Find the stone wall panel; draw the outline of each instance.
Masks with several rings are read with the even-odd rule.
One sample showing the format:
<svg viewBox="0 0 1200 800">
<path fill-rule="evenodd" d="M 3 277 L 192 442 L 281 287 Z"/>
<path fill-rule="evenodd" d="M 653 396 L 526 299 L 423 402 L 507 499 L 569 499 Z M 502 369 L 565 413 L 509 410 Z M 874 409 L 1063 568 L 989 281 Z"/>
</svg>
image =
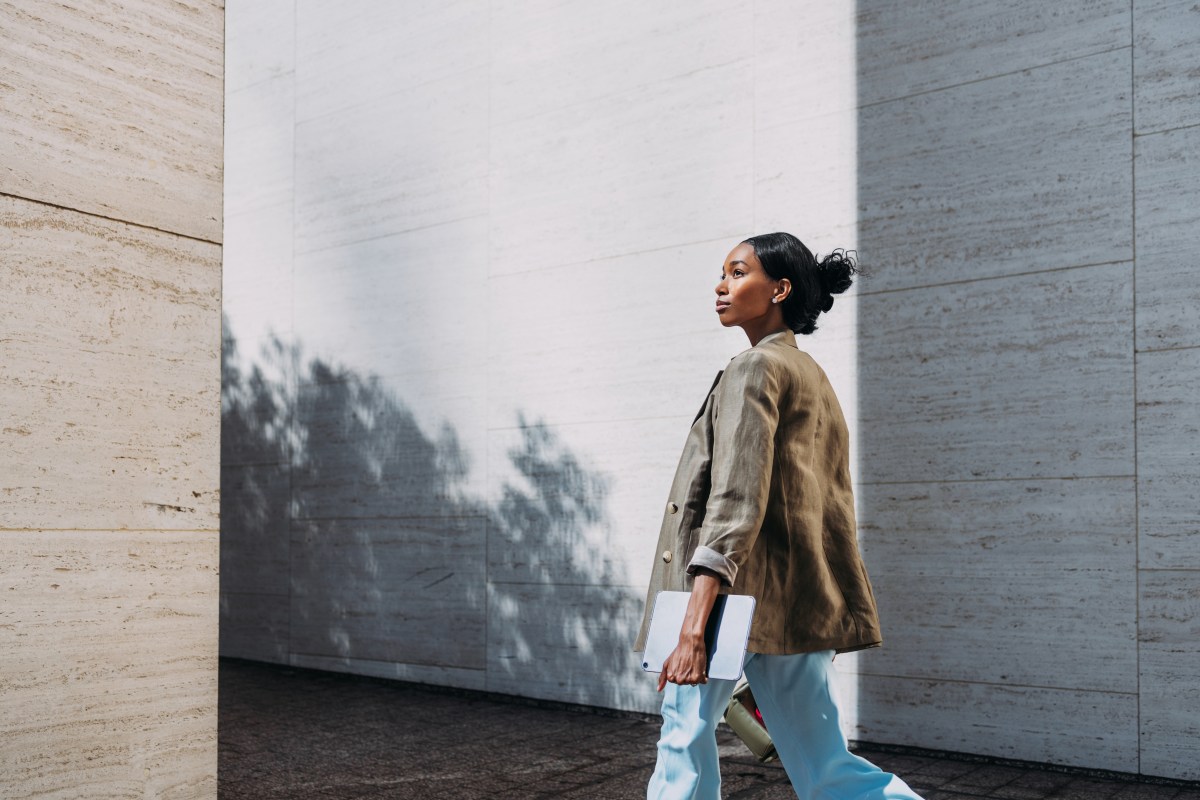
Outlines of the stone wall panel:
<svg viewBox="0 0 1200 800">
<path fill-rule="evenodd" d="M 487 211 L 488 112 L 486 70 L 479 68 L 387 94 L 374 102 L 332 114 L 299 121 L 296 128 L 295 252 L 303 253 L 484 215 Z M 298 94 L 304 92 L 304 83 L 297 87 Z"/>
<path fill-rule="evenodd" d="M 1200 483 L 1200 412 L 1196 400 L 1196 388 L 1200 379 L 1200 348 L 1138 354 L 1138 507 L 1139 565 L 1144 569 L 1200 569 L 1200 517 L 1198 513 L 1196 488 Z"/>
<path fill-rule="evenodd" d="M 216 242 L 221 242 L 223 5 L 215 0 L 169 4 L 132 0 L 81 4 L 6 4 L 0 11 L 0 26 L 7 44 L 0 53 L 0 69 L 6 76 L 4 114 L 0 116 L 0 151 L 5 153 L 0 192 Z"/>
<path fill-rule="evenodd" d="M 1187 129 L 1138 137 L 1135 144 L 1137 247 L 1136 281 L 1137 317 L 1136 346 L 1139 351 L 1200 346 L 1200 286 L 1191 276 L 1190 266 L 1200 260 L 1200 205 L 1195 201 L 1200 179 L 1200 126 Z"/>
<path fill-rule="evenodd" d="M 481 518 L 466 518 L 329 520 L 296 522 L 292 527 L 291 647 L 292 653 L 446 667 L 481 669 L 484 663 L 486 604 L 485 573 L 485 521 Z"/>
<path fill-rule="evenodd" d="M 290 599 L 288 594 L 266 594 L 259 592 L 234 592 L 222 587 L 220 603 L 220 634 L 219 649 L 222 657 L 232 657 L 276 663 L 290 663 Z M 222 559 L 226 558 L 223 547 Z"/>
<path fill-rule="evenodd" d="M 494 583 L 489 585 L 488 654 L 487 690 L 567 702 L 654 711 L 662 701 L 655 691 L 655 677 L 642 671 L 632 647 L 642 615 L 642 593 L 603 585 Z"/>
<path fill-rule="evenodd" d="M 1130 4 L 1121 0 L 1080 0 L 1051 4 L 1028 0 L 971 0 L 950 4 L 929 0 L 900 5 L 880 0 L 865 0 L 858 4 L 859 73 L 861 103 L 868 104 L 931 91 L 1130 46 Z"/>
<path fill-rule="evenodd" d="M 1200 701 L 1191 689 L 1200 679 L 1200 570 L 1163 571 L 1142 569 L 1140 576 L 1139 652 L 1140 656 L 1140 771 L 1146 774 L 1200 781 Z"/>
<path fill-rule="evenodd" d="M 875 674 L 1131 693 L 1137 692 L 1136 667 L 1137 608 L 1134 481 L 1130 478 L 1026 481 L 976 481 L 859 486 L 861 543 L 879 604 L 885 644 L 881 652 L 863 656 L 859 670 Z"/>
<path fill-rule="evenodd" d="M 214 605 L 219 541 L 216 533 L 95 531 L 6 531 L 0 534 L 0 583 L 6 592 L 0 618 L 7 640 L 0 675 L 0 788 L 5 797 L 75 796 L 118 797 L 199 797 L 216 795 L 217 675 L 217 622 Z"/>
<path fill-rule="evenodd" d="M 1125 50 L 1086 57 L 868 107 L 859 111 L 858 154 L 859 250 L 876 271 L 871 291 L 900 289 L 960 280 L 1128 260 L 1132 257 L 1130 54 Z"/>
<path fill-rule="evenodd" d="M 859 680 L 857 710 L 860 723 L 852 738 L 873 742 L 902 741 L 917 746 L 946 751 L 984 753 L 1004 758 L 1136 773 L 1138 766 L 1137 695 L 1048 688 L 925 680 L 916 678 L 872 676 Z"/>
<path fill-rule="evenodd" d="M 9 300 L 0 311 L 1 350 L 6 369 L 0 377 L 0 402 L 10 413 L 0 435 L 9 454 L 0 477 L 0 528 L 123 528 L 216 530 L 218 522 L 219 363 L 221 254 L 218 246 L 9 197 L 0 198 L 0 226 L 5 232 L 5 269 L 0 284 Z"/>
<path fill-rule="evenodd" d="M 621 255 L 671 249 L 683 244 L 746 236 L 753 225 L 753 133 L 747 124 L 733 124 L 753 118 L 753 71 L 750 62 L 742 60 L 640 85 L 626 92 L 556 108 L 541 115 L 492 126 L 490 143 L 490 275 L 518 273 Z M 699 198 L 699 202 L 683 202 L 682 198 Z"/>
<path fill-rule="evenodd" d="M 298 118 L 305 121 L 346 112 L 355 107 L 386 103 L 389 96 L 467 73 L 478 75 L 478 70 L 487 66 L 490 49 L 489 24 L 494 11 L 485 0 L 455 0 L 449 3 L 430 0 L 402 3 L 377 3 L 370 0 L 352 0 L 335 4 L 314 0 L 298 0 L 280 16 L 294 23 L 298 89 Z"/>
<path fill-rule="evenodd" d="M 1135 99 L 1136 133 L 1141 134 L 1200 124 L 1200 67 L 1193 55 L 1200 46 L 1200 9 L 1191 0 L 1133 0 L 1134 95 Z"/>
<path fill-rule="evenodd" d="M 861 297 L 859 339 L 861 479 L 870 482 L 1132 475 L 1134 470 L 1133 432 L 1130 424 L 1134 390 L 1131 337 L 1133 308 L 1132 268 L 1124 263 Z"/>
</svg>

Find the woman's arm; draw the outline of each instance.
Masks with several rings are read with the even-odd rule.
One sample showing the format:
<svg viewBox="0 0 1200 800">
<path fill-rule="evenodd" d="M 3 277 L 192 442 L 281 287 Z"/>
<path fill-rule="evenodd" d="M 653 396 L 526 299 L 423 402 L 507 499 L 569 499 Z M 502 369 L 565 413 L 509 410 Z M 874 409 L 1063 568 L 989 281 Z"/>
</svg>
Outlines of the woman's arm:
<svg viewBox="0 0 1200 800">
<path fill-rule="evenodd" d="M 725 370 L 716 391 L 714 406 L 711 481 L 699 540 L 686 569 L 691 574 L 701 567 L 710 570 L 728 586 L 735 586 L 738 569 L 754 545 L 766 514 L 774 462 L 775 438 L 780 421 L 779 399 L 782 391 L 781 379 L 770 359 L 761 352 L 750 350 L 738 355 Z"/>
<path fill-rule="evenodd" d="M 722 580 L 711 570 L 699 568 L 696 572 L 677 647 L 665 660 L 658 685 L 658 691 L 662 691 L 667 682 L 685 685 L 707 683 L 707 653 L 704 636 L 709 616 L 716 600 Z"/>
</svg>

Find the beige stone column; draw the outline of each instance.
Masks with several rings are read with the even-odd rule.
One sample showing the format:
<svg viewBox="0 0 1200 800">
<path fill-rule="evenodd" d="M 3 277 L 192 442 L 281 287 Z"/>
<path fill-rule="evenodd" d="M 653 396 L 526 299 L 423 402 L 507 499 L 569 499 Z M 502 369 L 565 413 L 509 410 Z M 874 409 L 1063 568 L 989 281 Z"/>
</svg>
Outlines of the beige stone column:
<svg viewBox="0 0 1200 800">
<path fill-rule="evenodd" d="M 0 797 L 216 797 L 221 275 L 223 4 L 201 0 L 167 4 L 134 0 L 66 5 L 37 1 L 0 4 L 0 559 Z"/>
</svg>

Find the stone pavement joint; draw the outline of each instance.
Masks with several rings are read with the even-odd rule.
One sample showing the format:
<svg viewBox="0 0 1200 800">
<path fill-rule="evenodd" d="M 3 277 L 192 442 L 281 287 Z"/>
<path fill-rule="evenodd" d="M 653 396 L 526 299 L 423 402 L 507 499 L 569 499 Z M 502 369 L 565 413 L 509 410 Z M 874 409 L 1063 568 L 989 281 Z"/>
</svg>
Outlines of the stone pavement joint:
<svg viewBox="0 0 1200 800">
<path fill-rule="evenodd" d="M 387 799 L 458 800 L 522 798 L 641 798 L 653 766 L 660 721 L 643 714 L 596 709 L 224 658 L 220 661 L 218 794 L 221 800 Z M 900 776 L 929 800 L 1200 800 L 1200 784 L 1139 780 L 1132 776 L 864 744 L 855 751 Z M 727 800 L 796 800 L 779 763 L 761 765 L 723 725 L 718 735 L 721 756 L 723 797 Z"/>
</svg>

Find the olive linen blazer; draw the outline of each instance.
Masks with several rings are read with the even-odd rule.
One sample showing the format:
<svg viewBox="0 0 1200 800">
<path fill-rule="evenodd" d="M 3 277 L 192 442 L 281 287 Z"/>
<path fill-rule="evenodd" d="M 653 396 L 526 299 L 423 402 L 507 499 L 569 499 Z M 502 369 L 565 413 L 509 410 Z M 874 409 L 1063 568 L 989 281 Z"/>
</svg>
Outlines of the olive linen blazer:
<svg viewBox="0 0 1200 800">
<path fill-rule="evenodd" d="M 689 432 L 664 511 L 643 622 L 634 649 L 643 651 L 654 600 L 659 590 L 689 591 L 697 567 L 712 569 L 722 579 L 722 593 L 750 594 L 757 599 L 747 650 L 765 654 L 789 654 L 832 649 L 841 653 L 880 645 L 881 635 L 874 594 L 859 551 L 848 461 L 849 436 L 841 408 L 825 373 L 808 354 L 799 350 L 791 330 L 769 334 L 755 346 L 735 356 L 716 380 Z"/>
</svg>

